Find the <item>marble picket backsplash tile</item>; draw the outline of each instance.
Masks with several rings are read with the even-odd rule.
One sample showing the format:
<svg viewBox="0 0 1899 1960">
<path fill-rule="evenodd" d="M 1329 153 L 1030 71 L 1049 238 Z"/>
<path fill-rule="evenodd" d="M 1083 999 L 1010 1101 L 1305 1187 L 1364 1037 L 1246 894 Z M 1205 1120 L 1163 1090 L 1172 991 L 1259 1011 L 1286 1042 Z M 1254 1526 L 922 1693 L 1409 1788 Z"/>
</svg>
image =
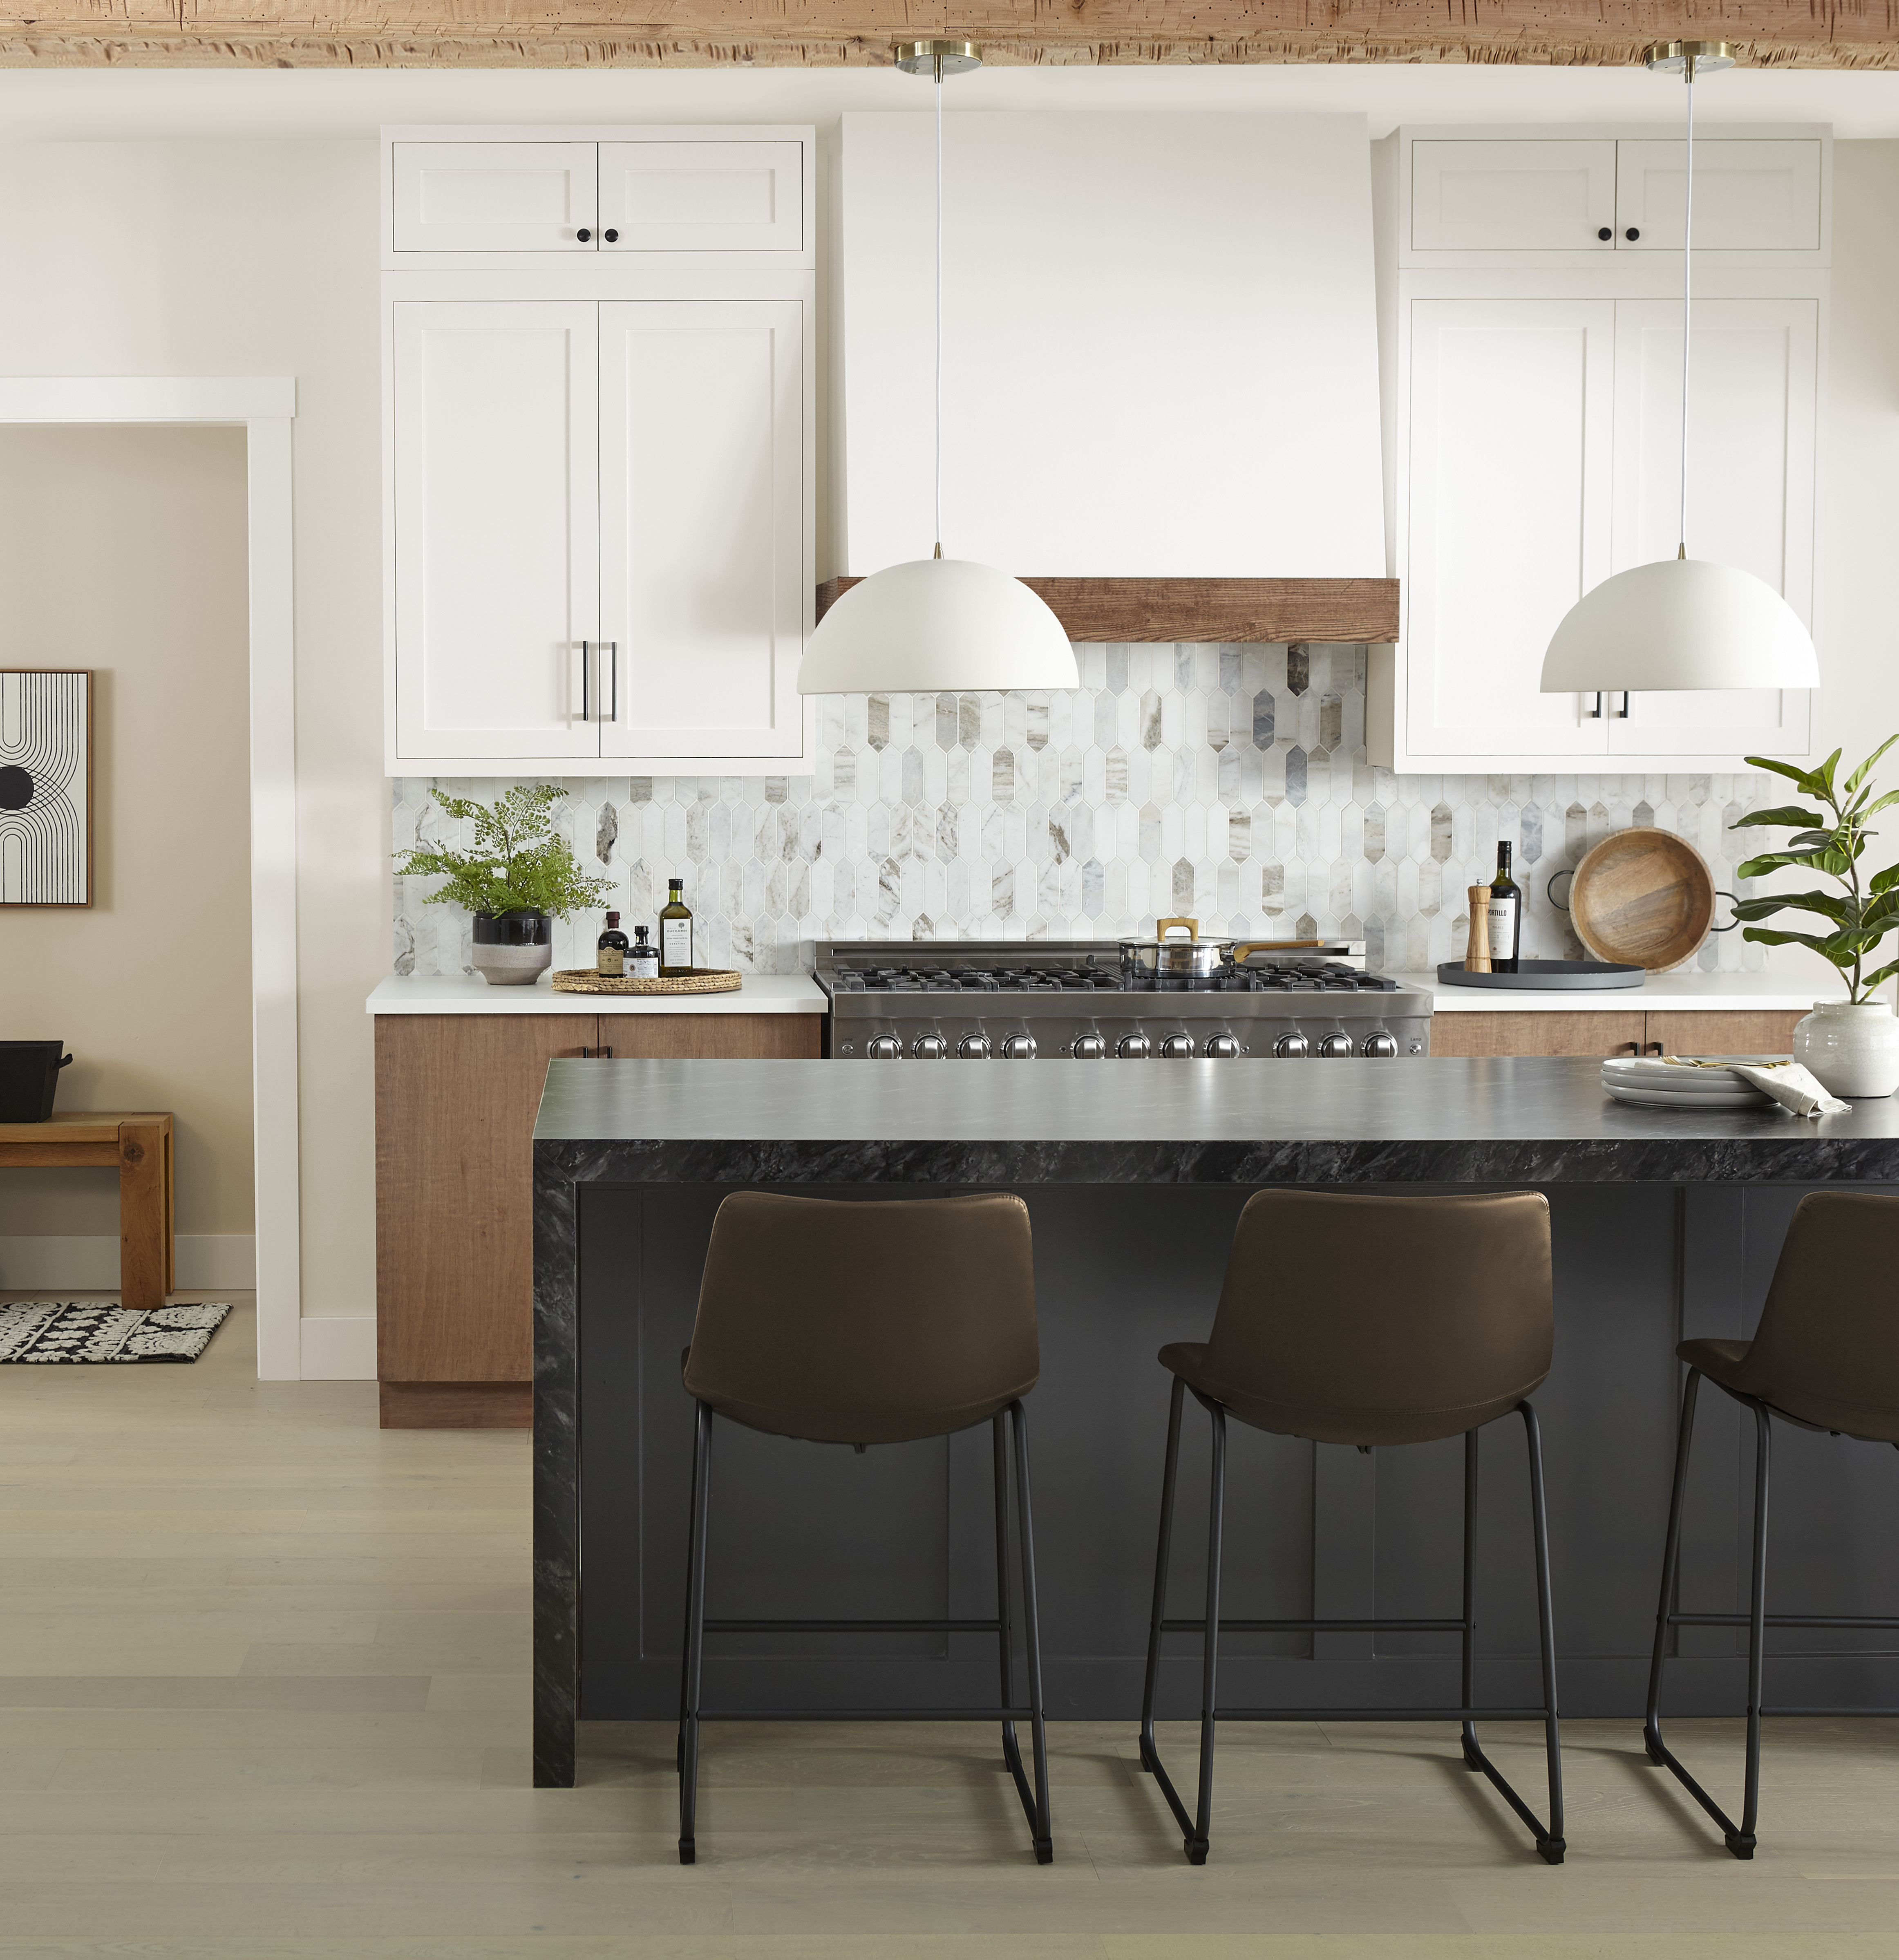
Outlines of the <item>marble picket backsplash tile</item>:
<svg viewBox="0 0 1899 1960">
<path fill-rule="evenodd" d="M 1363 937 L 1374 966 L 1420 972 L 1463 952 L 1468 885 L 1492 876 L 1498 840 L 1511 841 L 1525 899 L 1525 953 L 1533 957 L 1580 956 L 1547 883 L 1608 832 L 1633 824 L 1657 824 L 1695 842 L 1726 889 L 1754 833 L 1729 829 L 1771 779 L 1744 775 L 1395 775 L 1365 762 L 1363 647 L 1191 644 L 1080 646 L 1083 686 L 1075 692 L 828 697 L 820 701 L 815 773 L 796 778 L 568 778 L 558 822 L 584 866 L 619 880 L 615 902 L 627 927 L 655 919 L 670 877 L 681 876 L 697 921 L 698 962 L 770 972 L 796 968 L 800 940 L 826 938 L 1109 938 L 1152 928 L 1157 916 L 1190 914 L 1210 933 Z M 423 902 L 433 880 L 394 880 L 394 970 L 422 975 L 471 972 L 468 916 Z M 461 837 L 435 800 L 434 778 L 398 778 L 393 783 L 394 845 Z M 1707 970 L 1760 969 L 1764 951 L 1732 933 L 1710 937 L 1697 959 Z M 555 965 L 590 964 L 603 912 L 555 928 Z M 498 782 L 457 778 L 442 787 L 485 799 Z"/>
</svg>

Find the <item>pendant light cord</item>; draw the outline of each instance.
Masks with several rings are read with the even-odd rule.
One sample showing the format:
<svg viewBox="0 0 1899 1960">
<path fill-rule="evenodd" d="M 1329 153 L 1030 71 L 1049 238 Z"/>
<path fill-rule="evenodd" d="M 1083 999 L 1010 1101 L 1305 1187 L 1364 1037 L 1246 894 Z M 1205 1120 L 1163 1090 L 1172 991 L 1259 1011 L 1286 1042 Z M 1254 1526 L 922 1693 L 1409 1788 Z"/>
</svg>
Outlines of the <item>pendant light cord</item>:
<svg viewBox="0 0 1899 1960">
<path fill-rule="evenodd" d="M 1687 505 L 1687 458 L 1691 304 L 1694 110 L 1694 57 L 1690 53 L 1684 60 L 1684 78 L 1687 88 L 1686 158 L 1684 248 L 1684 297 L 1682 335 L 1681 456 L 1678 517 L 1678 558 L 1685 560 L 1686 518 Z"/>
<path fill-rule="evenodd" d="M 936 158 L 934 422 L 934 529 L 935 538 L 934 556 L 940 560 L 942 463 L 943 199 L 942 57 L 939 52 L 934 61 Z"/>
</svg>

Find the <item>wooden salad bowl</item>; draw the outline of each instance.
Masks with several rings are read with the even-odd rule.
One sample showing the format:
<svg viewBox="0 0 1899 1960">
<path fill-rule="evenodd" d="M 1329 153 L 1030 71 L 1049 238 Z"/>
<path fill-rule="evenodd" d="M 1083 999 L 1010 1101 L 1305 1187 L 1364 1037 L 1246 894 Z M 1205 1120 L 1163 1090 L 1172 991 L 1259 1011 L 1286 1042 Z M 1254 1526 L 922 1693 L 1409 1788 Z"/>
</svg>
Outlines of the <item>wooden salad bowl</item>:
<svg viewBox="0 0 1899 1960">
<path fill-rule="evenodd" d="M 1638 965 L 1653 972 L 1669 970 L 1692 959 L 1713 928 L 1717 892 L 1713 872 L 1698 849 L 1685 838 L 1654 827 L 1634 827 L 1614 832 L 1590 850 L 1575 869 L 1568 905 L 1576 932 L 1590 955 L 1602 962 Z"/>
</svg>

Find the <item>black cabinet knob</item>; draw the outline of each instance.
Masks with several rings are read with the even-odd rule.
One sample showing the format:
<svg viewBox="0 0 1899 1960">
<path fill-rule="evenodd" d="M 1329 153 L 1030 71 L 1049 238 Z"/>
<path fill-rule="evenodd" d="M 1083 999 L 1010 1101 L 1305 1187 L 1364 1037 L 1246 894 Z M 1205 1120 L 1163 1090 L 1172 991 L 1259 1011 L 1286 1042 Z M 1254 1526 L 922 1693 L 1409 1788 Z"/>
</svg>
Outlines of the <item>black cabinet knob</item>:
<svg viewBox="0 0 1899 1960">
<path fill-rule="evenodd" d="M 1604 227 L 1598 230 L 1598 235 L 1599 240 L 1608 241 L 1612 238 L 1613 234 L 1611 228 Z"/>
<path fill-rule="evenodd" d="M 603 232 L 603 236 L 606 243 L 616 243 L 619 234 L 617 229 L 609 228 Z"/>
<path fill-rule="evenodd" d="M 584 227 L 578 229 L 576 234 L 577 240 L 583 243 L 589 242 L 591 237 L 590 229 Z"/>
<path fill-rule="evenodd" d="M 1639 228 L 1632 226 L 1627 228 L 1625 234 L 1627 240 L 1631 242 L 1637 240 L 1640 235 Z"/>
</svg>

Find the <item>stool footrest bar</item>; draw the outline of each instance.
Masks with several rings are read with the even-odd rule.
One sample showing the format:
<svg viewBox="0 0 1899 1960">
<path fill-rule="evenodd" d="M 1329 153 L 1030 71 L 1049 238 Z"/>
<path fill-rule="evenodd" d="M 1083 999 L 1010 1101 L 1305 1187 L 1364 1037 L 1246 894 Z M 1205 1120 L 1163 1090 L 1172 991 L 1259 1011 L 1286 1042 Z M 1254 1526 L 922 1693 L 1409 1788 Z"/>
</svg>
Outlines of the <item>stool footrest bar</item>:
<svg viewBox="0 0 1899 1960">
<path fill-rule="evenodd" d="M 1899 1717 L 1899 1707 L 1764 1706 L 1759 1711 L 1762 1717 Z"/>
<path fill-rule="evenodd" d="M 851 1721 L 1009 1721 L 1030 1720 L 1034 1710 L 1026 1706 L 993 1707 L 965 1706 L 951 1708 L 903 1707 L 835 1710 L 730 1710 L 703 1709 L 688 1712 L 697 1721 L 778 1721 L 795 1722 Z"/>
<path fill-rule="evenodd" d="M 716 1620 L 709 1618 L 704 1622 L 705 1632 L 756 1633 L 768 1632 L 952 1632 L 995 1633 L 1000 1629 L 997 1619 L 789 1619 Z"/>
<path fill-rule="evenodd" d="M 1323 1721 L 1331 1722 L 1526 1720 L 1544 1723 L 1548 1711 L 1540 1707 L 1348 1708 L 1284 1708 L 1257 1709 L 1220 1707 L 1214 1710 L 1215 1720 L 1250 1721 Z"/>
<path fill-rule="evenodd" d="M 1222 1617 L 1218 1623 L 1220 1633 L 1430 1631 L 1461 1634 L 1467 1631 L 1465 1622 L 1458 1619 L 1415 1618 L 1238 1619 Z M 1168 1618 L 1161 1622 L 1162 1632 L 1205 1632 L 1204 1619 Z"/>
<path fill-rule="evenodd" d="M 1766 1615 L 1763 1623 L 1766 1628 L 1855 1630 L 1899 1630 L 1899 1618 L 1857 1615 L 1808 1616 Z M 1751 1626 L 1751 1617 L 1745 1613 L 1702 1614 L 1672 1613 L 1665 1617 L 1668 1624 L 1682 1626 Z"/>
</svg>

